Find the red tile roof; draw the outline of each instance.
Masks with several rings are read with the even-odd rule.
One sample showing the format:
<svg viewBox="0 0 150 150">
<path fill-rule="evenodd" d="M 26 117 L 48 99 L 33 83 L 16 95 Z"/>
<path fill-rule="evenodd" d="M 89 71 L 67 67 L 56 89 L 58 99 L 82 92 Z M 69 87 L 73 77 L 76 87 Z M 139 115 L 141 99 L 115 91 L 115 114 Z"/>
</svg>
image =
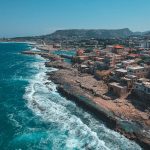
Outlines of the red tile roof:
<svg viewBox="0 0 150 150">
<path fill-rule="evenodd" d="M 120 45 L 115 45 L 114 48 L 117 49 L 123 49 L 124 47 Z"/>
</svg>

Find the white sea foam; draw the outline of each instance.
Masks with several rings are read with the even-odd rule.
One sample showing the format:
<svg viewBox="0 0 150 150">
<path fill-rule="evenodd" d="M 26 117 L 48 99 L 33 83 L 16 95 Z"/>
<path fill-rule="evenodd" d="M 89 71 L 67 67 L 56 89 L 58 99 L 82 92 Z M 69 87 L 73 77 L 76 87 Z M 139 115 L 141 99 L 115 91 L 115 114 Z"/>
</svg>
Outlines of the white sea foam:
<svg viewBox="0 0 150 150">
<path fill-rule="evenodd" d="M 11 122 L 11 124 L 18 128 L 21 128 L 22 127 L 16 119 L 15 119 L 13 114 L 9 114 L 8 117 L 8 118 Z"/>
<path fill-rule="evenodd" d="M 34 47 L 30 50 L 33 51 L 41 51 L 35 47 Z"/>
<path fill-rule="evenodd" d="M 26 89 L 26 93 L 25 93 L 24 97 L 27 101 L 27 104 L 30 109 L 45 122 L 50 123 L 56 123 L 59 128 L 61 134 L 67 131 L 67 135 L 64 134 L 59 136 L 58 138 L 56 134 L 52 139 L 52 131 L 47 131 L 49 137 L 44 141 L 47 142 L 51 139 L 54 144 L 52 149 L 59 149 L 59 138 L 63 138 L 66 148 L 70 150 L 74 148 L 83 149 L 106 150 L 112 149 L 113 150 L 128 149 L 133 150 L 139 150 L 140 148 L 138 145 L 130 141 L 124 137 L 117 133 L 107 128 L 99 121 L 94 118 L 88 113 L 77 107 L 73 102 L 69 101 L 62 97 L 58 94 L 56 89 L 56 85 L 51 82 L 47 80 L 46 71 L 56 71 L 51 69 L 47 70 L 48 69 L 44 66 L 44 62 L 37 62 L 29 66 L 33 69 L 38 70 L 38 73 L 29 80 L 29 84 Z M 87 124 L 82 121 L 87 119 L 88 123 Z M 73 113 L 73 110 L 77 112 L 78 116 Z"/>
</svg>

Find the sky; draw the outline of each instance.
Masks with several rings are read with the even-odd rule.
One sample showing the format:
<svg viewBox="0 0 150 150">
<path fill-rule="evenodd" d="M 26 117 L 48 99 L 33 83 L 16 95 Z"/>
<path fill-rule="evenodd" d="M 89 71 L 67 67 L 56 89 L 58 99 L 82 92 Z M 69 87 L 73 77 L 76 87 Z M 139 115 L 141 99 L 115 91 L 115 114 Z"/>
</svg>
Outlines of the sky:
<svg viewBox="0 0 150 150">
<path fill-rule="evenodd" d="M 128 28 L 134 31 L 145 31 L 150 30 L 150 0 L 0 0 L 0 37 L 6 37 L 27 36 L 48 34 L 60 29 L 115 29 Z"/>
</svg>

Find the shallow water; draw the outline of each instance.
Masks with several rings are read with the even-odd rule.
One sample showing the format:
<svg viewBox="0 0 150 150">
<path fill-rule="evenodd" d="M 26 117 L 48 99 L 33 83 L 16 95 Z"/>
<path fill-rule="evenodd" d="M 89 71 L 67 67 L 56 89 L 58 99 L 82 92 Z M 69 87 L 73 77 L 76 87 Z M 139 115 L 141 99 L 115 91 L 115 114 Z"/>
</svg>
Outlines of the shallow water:
<svg viewBox="0 0 150 150">
<path fill-rule="evenodd" d="M 1 150 L 5 149 L 16 150 L 20 149 L 25 150 L 27 149 L 32 150 L 98 150 L 141 150 L 140 146 L 134 142 L 127 139 L 123 136 L 118 133 L 108 129 L 102 121 L 97 119 L 94 115 L 84 110 L 78 106 L 73 102 L 64 98 L 57 92 L 55 84 L 47 80 L 46 72 L 55 71 L 57 70 L 52 68 L 47 68 L 43 65 L 46 60 L 38 56 L 35 57 L 31 56 L 25 56 L 18 53 L 23 50 L 29 49 L 28 45 L 24 43 L 20 44 L 12 43 L 6 43 L 4 44 L 0 44 L 0 68 L 1 66 L 0 75 L 0 116 L 1 120 L 0 129 L 0 148 Z"/>
</svg>

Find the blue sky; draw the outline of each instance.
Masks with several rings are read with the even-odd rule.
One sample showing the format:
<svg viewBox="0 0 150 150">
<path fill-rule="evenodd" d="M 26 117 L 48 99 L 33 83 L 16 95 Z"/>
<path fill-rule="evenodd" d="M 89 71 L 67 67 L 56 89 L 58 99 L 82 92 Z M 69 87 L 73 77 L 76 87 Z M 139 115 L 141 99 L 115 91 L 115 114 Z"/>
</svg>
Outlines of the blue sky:
<svg viewBox="0 0 150 150">
<path fill-rule="evenodd" d="M 134 31 L 143 31 L 150 30 L 150 0 L 0 0 L 0 37 L 26 36 L 31 35 L 36 35 L 47 34 L 59 29 L 77 29 L 75 28 L 84 29 L 112 29 L 125 28 L 127 27 Z"/>
</svg>

